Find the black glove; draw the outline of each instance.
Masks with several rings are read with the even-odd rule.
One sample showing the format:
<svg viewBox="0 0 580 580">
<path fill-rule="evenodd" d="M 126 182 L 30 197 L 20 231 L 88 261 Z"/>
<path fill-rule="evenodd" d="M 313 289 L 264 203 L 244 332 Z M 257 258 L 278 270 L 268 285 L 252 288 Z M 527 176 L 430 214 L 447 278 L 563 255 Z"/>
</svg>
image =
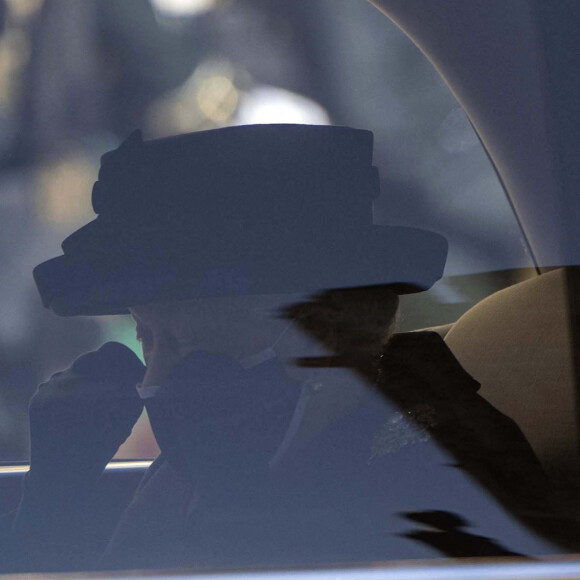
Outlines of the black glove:
<svg viewBox="0 0 580 580">
<path fill-rule="evenodd" d="M 64 569 L 75 560 L 58 562 L 58 552 L 72 556 L 82 544 L 86 503 L 106 465 L 129 435 L 144 406 L 134 386 L 144 377 L 145 367 L 131 350 L 120 343 L 108 342 L 96 351 L 82 355 L 67 370 L 54 374 L 49 381 L 40 385 L 29 405 L 30 437 L 30 470 L 25 479 L 22 499 L 13 525 L 12 545 L 17 561 L 31 564 L 34 569 Z"/>
<path fill-rule="evenodd" d="M 54 374 L 49 381 L 40 385 L 29 405 L 30 439 L 30 468 L 27 485 L 37 487 L 59 485 L 64 493 L 73 488 L 79 490 L 96 481 L 121 444 L 127 439 L 144 406 L 134 386 L 143 378 L 145 367 L 131 350 L 120 343 L 107 342 L 99 350 L 81 355 L 68 370 Z"/>
</svg>

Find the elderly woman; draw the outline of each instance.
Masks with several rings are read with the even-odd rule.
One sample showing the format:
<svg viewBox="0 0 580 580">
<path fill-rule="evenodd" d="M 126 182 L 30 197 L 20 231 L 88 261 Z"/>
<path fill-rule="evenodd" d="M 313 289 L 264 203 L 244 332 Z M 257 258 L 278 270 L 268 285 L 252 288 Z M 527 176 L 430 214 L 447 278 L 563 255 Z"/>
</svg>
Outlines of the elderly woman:
<svg viewBox="0 0 580 580">
<path fill-rule="evenodd" d="M 104 158 L 92 199 L 97 218 L 63 241 L 64 255 L 37 266 L 35 278 L 45 305 L 61 315 L 132 314 L 142 346 L 147 368 L 124 346 L 109 342 L 41 385 L 31 404 L 31 466 L 10 538 L 13 569 L 40 569 L 180 567 L 203 568 L 308 565 L 434 556 L 443 543 L 407 531 L 399 512 L 459 513 L 479 528 L 511 544 L 506 549 L 484 537 L 447 552 L 465 556 L 542 550 L 513 520 L 542 516 L 551 510 L 550 488 L 531 449 L 516 426 L 477 395 L 478 384 L 464 371 L 435 333 L 394 334 L 399 294 L 427 289 L 442 275 L 447 243 L 440 235 L 418 229 L 372 226 L 372 198 L 378 194 L 379 179 L 372 161 L 372 133 L 347 128 L 286 125 L 231 127 L 143 143 L 138 132 Z M 138 418 L 144 403 L 161 451 L 109 538 L 91 536 L 90 505 L 101 473 Z"/>
</svg>

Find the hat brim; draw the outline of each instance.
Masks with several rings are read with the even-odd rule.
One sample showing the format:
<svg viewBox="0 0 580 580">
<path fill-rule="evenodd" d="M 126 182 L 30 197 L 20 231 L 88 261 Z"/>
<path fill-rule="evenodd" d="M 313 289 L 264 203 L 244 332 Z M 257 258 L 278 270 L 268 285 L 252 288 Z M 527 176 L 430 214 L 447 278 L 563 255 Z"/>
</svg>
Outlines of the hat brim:
<svg viewBox="0 0 580 580">
<path fill-rule="evenodd" d="M 291 261 L 284 257 L 266 262 L 251 254 L 238 264 L 216 264 L 215 268 L 198 268 L 192 255 L 189 269 L 183 265 L 188 263 L 187 257 L 180 256 L 179 263 L 168 259 L 127 259 L 123 262 L 116 261 L 113 267 L 109 261 L 94 255 L 63 255 L 42 263 L 34 269 L 33 275 L 44 305 L 60 316 L 90 316 L 126 314 L 131 305 L 177 301 L 195 298 L 256 294 L 309 293 L 325 289 L 388 285 L 399 294 L 407 294 L 426 290 L 442 277 L 448 249 L 447 239 L 436 233 L 415 228 L 380 226 L 373 226 L 356 240 L 339 247 L 329 248 L 325 251 L 293 256 Z"/>
</svg>

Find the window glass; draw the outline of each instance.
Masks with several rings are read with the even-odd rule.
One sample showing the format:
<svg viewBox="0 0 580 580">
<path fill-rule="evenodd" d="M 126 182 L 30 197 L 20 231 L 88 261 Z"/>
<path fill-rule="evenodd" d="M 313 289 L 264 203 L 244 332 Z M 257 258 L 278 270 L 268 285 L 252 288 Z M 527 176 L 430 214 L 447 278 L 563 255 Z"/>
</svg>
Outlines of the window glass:
<svg viewBox="0 0 580 580">
<path fill-rule="evenodd" d="M 381 172 L 382 195 L 374 204 L 374 223 L 423 227 L 443 234 L 451 244 L 444 280 L 426 294 L 405 299 L 402 328 L 417 328 L 454 321 L 469 305 L 503 285 L 517 281 L 524 273 L 472 275 L 531 266 L 518 227 L 493 171 L 463 112 L 433 69 L 406 37 L 390 22 L 365 3 L 344 3 L 339 11 L 322 1 L 280 6 L 276 3 L 186 2 L 141 2 L 126 8 L 124 3 L 100 2 L 65 7 L 63 3 L 27 0 L 3 3 L 2 52 L 3 56 L 2 135 L 3 272 L 2 299 L 2 460 L 24 460 L 27 456 L 26 403 L 38 383 L 68 364 L 79 353 L 110 339 L 126 342 L 138 351 L 129 322 L 120 318 L 60 319 L 42 309 L 30 274 L 34 265 L 59 254 L 61 239 L 91 218 L 90 195 L 101 153 L 115 147 L 133 128 L 142 127 L 145 139 L 236 124 L 279 122 L 345 125 L 373 130 L 375 137 L 374 162 Z M 138 446 L 127 454 L 150 455 L 149 445 L 141 452 Z"/>
<path fill-rule="evenodd" d="M 466 388 L 478 389 L 477 363 L 460 349 L 474 336 L 455 323 L 475 305 L 500 290 L 538 276 L 517 221 L 488 157 L 461 108 L 437 73 L 407 37 L 369 3 L 338 0 L 271 1 L 167 0 L 134 1 L 0 0 L 0 269 L 0 461 L 8 464 L 29 461 L 28 404 L 38 385 L 82 354 L 110 341 L 122 342 L 144 360 L 132 317 L 124 315 L 59 317 L 43 307 L 30 272 L 37 264 L 61 254 L 61 241 L 94 217 L 90 200 L 102 153 L 116 148 L 138 127 L 146 140 L 237 125 L 279 123 L 356 127 L 374 132 L 374 165 L 379 169 L 381 194 L 371 204 L 374 225 L 420 228 L 442 234 L 450 245 L 443 278 L 428 291 L 402 296 L 395 341 L 405 361 L 407 342 L 426 335 L 421 362 L 428 367 L 431 335 L 402 334 L 435 327 L 458 357 L 458 363 L 440 340 L 436 348 L 450 356 L 441 376 L 449 373 Z M 471 471 L 457 468 L 464 432 L 438 432 L 437 397 L 411 402 L 403 388 L 386 402 L 390 416 L 371 433 L 364 468 L 393 462 L 380 481 L 398 501 L 391 514 L 384 532 L 392 541 L 385 559 L 453 556 L 458 545 L 473 555 L 556 554 L 564 550 L 533 512 L 544 483 L 533 452 L 554 460 L 549 469 L 561 475 L 556 490 L 572 505 L 575 483 L 565 461 L 559 461 L 571 445 L 565 435 L 551 437 L 551 425 L 535 429 L 543 417 L 539 407 L 521 420 L 522 435 L 511 419 L 515 395 L 504 398 L 485 383 L 470 413 L 493 426 L 489 438 L 515 437 L 516 445 L 500 460 L 486 457 L 508 488 L 511 481 L 530 481 L 516 515 L 488 481 L 495 477 L 474 461 Z M 195 319 L 196 339 L 205 346 L 195 369 L 210 368 L 224 382 L 232 369 L 224 359 L 217 360 L 212 336 L 239 353 L 238 361 L 254 380 L 266 383 L 270 353 L 302 325 L 309 350 L 289 349 L 296 360 L 310 358 L 290 377 L 298 386 L 289 415 L 284 415 L 286 400 L 255 396 L 252 424 L 261 435 L 255 454 L 270 452 L 272 464 L 290 462 L 299 422 L 295 409 L 306 409 L 306 400 L 328 392 L 320 376 L 333 377 L 338 396 L 330 396 L 328 418 L 306 435 L 334 437 L 345 454 L 353 452 L 357 438 L 336 422 L 359 403 L 338 367 L 308 374 L 308 367 L 328 355 L 327 337 L 298 305 L 310 300 L 291 287 L 258 300 L 244 295 L 238 301 L 212 297 L 185 312 L 169 310 L 163 314 L 179 325 Z M 155 440 L 145 411 L 115 459 L 155 459 L 164 443 Z M 231 532 L 249 514 L 227 503 L 208 516 L 208 536 L 222 549 L 218 532 L 227 520 Z M 251 325 L 263 312 L 278 313 L 266 339 L 236 339 L 236 329 Z M 336 518 L 336 530 L 368 513 L 379 483 L 369 480 L 368 495 Z M 316 522 L 328 516 L 309 487 L 297 513 Z M 450 486 L 441 497 L 428 486 L 429 468 L 446 465 Z M 234 268 L 209 274 L 207 284 L 246 284 L 245 276 Z M 200 429 L 203 452 L 214 462 L 221 440 Z M 215 428 L 220 434 L 244 419 L 243 406 L 228 410 L 233 418 Z M 421 525 L 451 536 L 451 548 L 438 546 Z M 496 374 L 509 382 L 521 375 L 500 358 Z M 364 392 L 369 408 L 380 407 L 375 387 Z M 233 555 L 223 566 L 253 563 L 250 557 Z M 192 402 L 190 426 L 205 419 Z M 232 481 L 221 482 L 224 496 L 233 497 Z M 352 497 L 348 482 L 333 498 Z M 181 441 L 182 422 L 175 421 L 173 439 Z M 448 391 L 451 409 L 463 393 Z M 252 484 L 239 476 L 250 501 Z M 378 543 L 367 552 L 383 560 Z M 300 484 L 299 468 L 287 480 Z M 567 433 L 574 431 L 574 420 L 567 417 Z M 254 527 L 266 536 L 267 521 Z M 337 473 L 336 477 L 352 481 L 352 473 Z M 177 485 L 168 495 L 187 493 Z M 570 360 L 561 375 L 573 373 Z M 494 369 L 494 349 L 486 367 Z M 218 403 L 236 407 L 227 397 Z M 211 380 L 200 371 L 200 384 Z M 372 385 L 384 377 L 379 370 Z"/>
</svg>

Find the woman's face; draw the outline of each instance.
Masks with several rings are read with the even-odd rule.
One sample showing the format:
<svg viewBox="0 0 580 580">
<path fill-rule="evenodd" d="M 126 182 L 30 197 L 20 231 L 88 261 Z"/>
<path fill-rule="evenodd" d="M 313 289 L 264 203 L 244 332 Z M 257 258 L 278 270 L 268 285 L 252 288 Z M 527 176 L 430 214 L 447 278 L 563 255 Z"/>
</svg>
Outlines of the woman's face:
<svg viewBox="0 0 580 580">
<path fill-rule="evenodd" d="M 136 329 L 137 337 L 141 344 L 144 358 L 147 368 L 146 375 L 142 384 L 148 386 L 161 384 L 171 370 L 184 357 L 173 328 L 171 312 L 159 305 L 144 305 L 130 308 L 131 314 L 136 323 Z"/>
<path fill-rule="evenodd" d="M 278 319 L 277 310 L 280 303 L 280 297 L 256 296 L 201 298 L 178 302 L 134 306 L 129 309 L 136 324 L 137 337 L 141 343 L 150 380 L 154 370 L 159 380 L 176 364 L 190 353 L 196 350 L 224 353 L 236 358 L 253 355 L 270 345 L 287 323 Z"/>
</svg>

